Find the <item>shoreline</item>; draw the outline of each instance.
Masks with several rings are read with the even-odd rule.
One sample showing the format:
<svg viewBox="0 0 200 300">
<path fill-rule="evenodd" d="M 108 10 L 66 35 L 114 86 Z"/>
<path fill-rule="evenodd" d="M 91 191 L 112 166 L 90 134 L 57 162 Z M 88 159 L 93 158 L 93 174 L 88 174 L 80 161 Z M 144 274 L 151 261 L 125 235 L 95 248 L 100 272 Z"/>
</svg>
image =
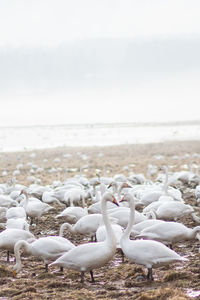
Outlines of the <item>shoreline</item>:
<svg viewBox="0 0 200 300">
<path fill-rule="evenodd" d="M 169 166 L 172 171 L 186 169 L 191 162 L 199 167 L 200 163 L 200 141 L 178 141 L 174 142 L 155 143 L 143 144 L 138 144 L 110 146 L 76 147 L 61 147 L 30 150 L 13 152 L 2 152 L 0 159 L 1 164 L 0 171 L 0 181 L 5 182 L 13 177 L 14 171 L 18 170 L 18 164 L 24 165 L 19 169 L 21 173 L 15 176 L 18 182 L 26 184 L 31 184 L 26 180 L 31 171 L 33 176 L 41 180 L 41 184 L 50 184 L 53 180 L 57 180 L 59 172 L 62 182 L 66 177 L 66 169 L 68 169 L 68 176 L 71 177 L 81 172 L 89 178 L 94 177 L 99 173 L 102 177 L 106 169 L 107 176 L 111 176 L 117 173 L 123 173 L 127 176 L 132 170 L 136 173 L 143 173 L 146 177 L 147 166 L 150 164 L 161 166 L 165 164 Z M 37 172 L 36 168 L 43 168 L 44 172 Z M 6 170 L 8 175 L 2 177 L 2 172 Z"/>
</svg>

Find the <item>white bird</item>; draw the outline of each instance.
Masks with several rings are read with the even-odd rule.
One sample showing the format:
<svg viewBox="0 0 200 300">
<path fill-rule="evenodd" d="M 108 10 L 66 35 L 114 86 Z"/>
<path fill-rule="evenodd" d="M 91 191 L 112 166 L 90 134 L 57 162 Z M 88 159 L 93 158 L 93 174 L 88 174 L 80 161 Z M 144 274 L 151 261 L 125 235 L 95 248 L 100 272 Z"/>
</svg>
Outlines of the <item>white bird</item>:
<svg viewBox="0 0 200 300">
<path fill-rule="evenodd" d="M 147 219 L 149 220 L 145 220 L 139 223 L 133 225 L 131 232 L 131 236 L 134 237 L 139 234 L 140 234 L 140 232 L 146 228 L 156 224 L 166 222 L 162 220 L 152 219 Z"/>
<path fill-rule="evenodd" d="M 60 228 L 60 232 L 59 235 L 63 237 L 63 233 L 66 228 L 73 234 L 76 234 L 89 235 L 91 238 L 92 241 L 94 236 L 96 241 L 96 237 L 95 235 L 97 230 L 99 226 L 103 224 L 103 216 L 100 214 L 92 214 L 90 215 L 86 215 L 84 216 L 76 222 L 73 226 L 67 222 L 62 224 Z M 111 217 L 110 216 L 110 220 L 112 220 L 116 221 L 116 219 Z"/>
<path fill-rule="evenodd" d="M 6 228 L 13 228 L 20 229 L 24 230 L 29 231 L 29 225 L 25 219 L 21 218 L 11 218 L 7 220 L 6 224 Z"/>
<path fill-rule="evenodd" d="M 23 240 L 19 240 L 15 245 L 14 248 L 14 252 L 16 259 L 16 263 L 14 267 L 15 272 L 17 273 L 21 270 L 22 264 L 21 265 L 20 251 L 21 247 L 25 248 L 25 252 L 41 259 L 44 261 L 46 273 L 48 270 L 48 265 L 50 260 L 56 259 L 60 257 L 62 255 L 75 247 L 71 242 L 64 238 L 60 237 L 48 236 L 50 237 L 43 237 L 36 240 L 29 244 L 28 242 Z"/>
<path fill-rule="evenodd" d="M 87 209 L 87 208 L 78 207 L 78 206 L 76 207 L 68 207 L 64 209 L 61 213 L 56 216 L 56 218 L 64 217 L 62 218 L 64 218 L 66 222 L 71 223 L 75 223 L 84 216 L 88 214 Z"/>
<path fill-rule="evenodd" d="M 96 243 L 91 243 L 80 245 L 70 251 L 59 258 L 54 262 L 50 265 L 59 265 L 67 268 L 76 270 L 81 271 L 81 282 L 84 283 L 84 274 L 86 271 L 90 271 L 92 282 L 94 282 L 93 269 L 95 269 L 103 266 L 114 256 L 116 249 L 116 242 L 114 234 L 108 217 L 106 209 L 106 205 L 107 201 L 110 201 L 117 204 L 116 200 L 113 195 L 109 193 L 105 193 L 101 201 L 102 205 L 102 214 L 104 223 L 106 227 L 107 237 L 105 241 Z"/>
<path fill-rule="evenodd" d="M 123 227 L 127 227 L 127 226 L 129 219 L 130 213 L 130 209 L 128 208 L 122 207 L 124 208 L 119 207 L 119 208 L 113 211 L 114 210 L 108 211 L 109 215 L 110 216 L 115 218 L 119 221 L 117 223 Z M 147 219 L 147 216 L 146 216 L 141 213 L 137 211 L 135 211 L 135 218 L 134 223 L 136 224 L 141 222 Z"/>
<path fill-rule="evenodd" d="M 11 228 L 10 229 L 6 229 L 0 233 L 0 249 L 8 250 L 7 251 L 7 261 L 9 261 L 9 252 L 13 252 L 15 243 L 19 240 L 28 240 L 26 241 L 31 242 L 36 239 L 35 238 L 33 234 L 28 231 L 26 231 L 21 229 L 17 229 Z"/>
<path fill-rule="evenodd" d="M 156 218 L 164 220 L 177 220 L 177 218 L 184 217 L 182 216 L 194 214 L 194 209 L 190 206 L 178 201 L 167 201 L 160 205 L 159 206 L 156 210 L 152 210 L 155 214 Z"/>
<path fill-rule="evenodd" d="M 183 261 L 187 259 L 183 258 L 175 252 L 167 247 L 161 243 L 156 241 L 146 240 L 130 240 L 129 237 L 134 221 L 135 206 L 133 196 L 130 194 L 126 194 L 123 200 L 128 201 L 130 206 L 131 212 L 129 222 L 127 227 L 122 237 L 120 242 L 122 250 L 127 257 L 133 262 L 137 264 L 144 265 L 148 270 L 147 279 L 153 280 L 152 271 L 152 267 L 156 265 L 160 265 L 167 264 L 177 261 Z"/>
<path fill-rule="evenodd" d="M 31 219 L 31 223 L 30 223 L 32 226 L 33 218 L 37 218 L 37 219 L 41 217 L 42 215 L 50 210 L 54 209 L 54 208 L 46 203 L 41 202 L 39 199 L 38 199 L 31 201 L 30 201 L 27 193 L 26 190 L 22 190 L 21 193 L 25 195 L 25 201 L 23 205 L 24 208 L 26 212 L 27 216 L 29 216 Z"/>
<path fill-rule="evenodd" d="M 22 207 L 12 207 L 8 209 L 6 213 L 6 217 L 8 221 L 8 219 L 21 218 L 25 220 L 26 218 L 26 212 L 24 208 Z"/>
<path fill-rule="evenodd" d="M 192 229 L 187 227 L 181 223 L 175 222 L 164 222 L 156 224 L 155 224 L 142 230 L 139 235 L 136 236 L 136 238 L 143 238 L 155 240 L 162 242 L 165 244 L 170 245 L 171 249 L 172 248 L 172 244 L 185 240 L 190 240 L 196 238 L 197 235 L 200 231 L 200 226 L 196 226 L 196 227 Z"/>
</svg>

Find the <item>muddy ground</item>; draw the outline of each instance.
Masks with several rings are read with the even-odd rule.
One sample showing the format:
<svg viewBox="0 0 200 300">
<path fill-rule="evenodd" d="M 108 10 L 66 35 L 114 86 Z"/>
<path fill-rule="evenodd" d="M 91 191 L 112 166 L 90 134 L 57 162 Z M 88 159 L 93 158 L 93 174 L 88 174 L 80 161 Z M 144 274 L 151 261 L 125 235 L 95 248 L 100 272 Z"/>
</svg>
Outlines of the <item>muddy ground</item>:
<svg viewBox="0 0 200 300">
<path fill-rule="evenodd" d="M 43 262 L 34 257 L 23 254 L 22 259 L 23 267 L 17 277 L 13 277 L 14 256 L 12 254 L 10 263 L 6 263 L 6 251 L 0 251 L 0 299 L 138 299 L 142 300 L 151 299 L 200 299 L 200 258 L 198 254 L 199 248 L 199 240 L 178 243 L 174 248 L 177 253 L 188 258 L 188 262 L 172 264 L 168 266 L 153 269 L 154 279 L 153 283 L 145 280 L 146 268 L 131 263 L 127 258 L 122 265 L 120 253 L 116 253 L 114 259 L 98 270 L 94 270 L 95 283 L 90 283 L 90 275 L 86 273 L 85 284 L 80 284 L 80 274 L 72 270 L 59 271 L 58 267 L 50 267 L 46 274 Z M 28 186 L 31 182 L 26 178 L 30 175 L 30 162 L 45 169 L 40 173 L 32 173 L 31 175 L 41 180 L 42 185 L 52 184 L 57 178 L 57 172 L 48 172 L 53 168 L 59 169 L 62 181 L 66 179 L 66 166 L 68 170 L 68 178 L 80 173 L 80 167 L 89 179 L 98 173 L 102 176 L 104 167 L 106 164 L 107 175 L 112 176 L 118 173 L 128 175 L 131 170 L 145 174 L 149 163 L 159 166 L 166 164 L 174 171 L 184 169 L 192 161 L 194 165 L 200 165 L 200 142 L 174 142 L 174 143 L 139 145 L 114 146 L 110 147 L 76 148 L 62 148 L 46 150 L 16 153 L 2 153 L 0 159 L 0 174 L 6 170 L 8 175 L 0 177 L 1 184 L 12 178 L 13 172 L 18 164 L 23 164 L 20 174 L 16 176 L 17 182 Z M 37 225 L 30 226 L 30 231 L 38 237 L 58 234 L 59 228 L 63 221 L 54 218 L 56 214 L 63 209 L 55 205 L 55 211 L 41 218 Z M 194 186 L 182 186 L 183 197 L 188 204 L 195 205 Z M 75 236 L 65 231 L 65 236 L 77 245 L 88 241 L 81 236 Z M 189 217 L 179 220 L 191 228 L 198 225 Z M 196 208 L 197 214 L 200 218 L 200 210 Z M 53 161 L 56 157 L 61 160 Z"/>
</svg>

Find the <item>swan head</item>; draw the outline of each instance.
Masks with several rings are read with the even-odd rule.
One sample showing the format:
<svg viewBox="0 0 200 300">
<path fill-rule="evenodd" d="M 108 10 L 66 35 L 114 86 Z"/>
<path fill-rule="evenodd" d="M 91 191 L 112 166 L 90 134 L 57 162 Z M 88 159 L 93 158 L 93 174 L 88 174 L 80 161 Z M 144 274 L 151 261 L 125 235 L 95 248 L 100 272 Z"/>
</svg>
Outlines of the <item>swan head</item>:
<svg viewBox="0 0 200 300">
<path fill-rule="evenodd" d="M 106 192 L 103 197 L 106 201 L 110 201 L 111 202 L 118 206 L 119 206 L 119 205 L 116 199 L 113 194 L 109 193 L 111 192 Z"/>
<path fill-rule="evenodd" d="M 134 198 L 132 194 L 128 193 L 126 193 L 122 198 L 120 201 L 121 202 L 130 202 L 128 203 L 133 202 L 134 202 Z"/>
</svg>

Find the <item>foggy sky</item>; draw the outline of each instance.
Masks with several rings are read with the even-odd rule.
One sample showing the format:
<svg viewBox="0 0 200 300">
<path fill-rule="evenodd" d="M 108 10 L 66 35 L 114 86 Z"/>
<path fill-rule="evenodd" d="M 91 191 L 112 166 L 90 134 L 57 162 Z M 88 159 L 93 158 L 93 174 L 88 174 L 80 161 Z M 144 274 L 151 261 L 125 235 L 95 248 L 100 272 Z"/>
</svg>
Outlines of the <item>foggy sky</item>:
<svg viewBox="0 0 200 300">
<path fill-rule="evenodd" d="M 200 21 L 199 17 L 200 3 L 196 0 L 144 0 L 138 1 L 124 0 L 101 1 L 93 0 L 56 1 L 52 0 L 14 0 L 0 2 L 0 100 L 4 107 L 0 112 L 0 125 L 32 124 L 87 123 L 93 122 L 156 121 L 183 120 L 199 119 L 198 113 L 200 90 L 199 86 L 200 70 Z"/>
</svg>

